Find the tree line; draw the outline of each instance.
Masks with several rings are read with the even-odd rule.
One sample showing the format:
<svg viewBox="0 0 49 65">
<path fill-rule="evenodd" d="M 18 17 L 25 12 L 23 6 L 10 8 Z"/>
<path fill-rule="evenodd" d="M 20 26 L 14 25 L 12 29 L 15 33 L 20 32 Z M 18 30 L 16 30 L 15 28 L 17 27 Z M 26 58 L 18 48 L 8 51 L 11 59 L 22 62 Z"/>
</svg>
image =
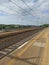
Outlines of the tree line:
<svg viewBox="0 0 49 65">
<path fill-rule="evenodd" d="M 25 28 L 29 28 L 33 26 L 29 25 L 8 25 L 0 24 L 0 30 L 5 29 L 14 29 Z"/>
</svg>

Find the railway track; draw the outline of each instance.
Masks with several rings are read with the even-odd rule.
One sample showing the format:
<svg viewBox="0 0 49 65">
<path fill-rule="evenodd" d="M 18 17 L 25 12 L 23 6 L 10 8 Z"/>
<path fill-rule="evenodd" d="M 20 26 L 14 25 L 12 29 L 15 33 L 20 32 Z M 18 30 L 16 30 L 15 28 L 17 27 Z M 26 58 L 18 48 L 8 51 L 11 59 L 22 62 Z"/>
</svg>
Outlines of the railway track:
<svg viewBox="0 0 49 65">
<path fill-rule="evenodd" d="M 36 35 L 34 34 L 38 32 L 43 29 L 35 29 L 37 30 L 32 30 L 20 33 L 16 35 L 14 35 L 7 37 L 4 38 L 0 38 L 0 59 L 1 59 L 7 55 L 14 50 L 20 46 L 26 41 L 32 38 L 34 36 L 32 35 Z"/>
</svg>

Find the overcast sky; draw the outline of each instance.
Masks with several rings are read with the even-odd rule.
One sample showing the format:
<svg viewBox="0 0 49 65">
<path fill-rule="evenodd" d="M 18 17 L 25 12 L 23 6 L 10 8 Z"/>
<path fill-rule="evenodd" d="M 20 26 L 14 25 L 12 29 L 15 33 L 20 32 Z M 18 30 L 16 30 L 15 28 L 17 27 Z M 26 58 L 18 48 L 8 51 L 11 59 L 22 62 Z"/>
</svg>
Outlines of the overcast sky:
<svg viewBox="0 0 49 65">
<path fill-rule="evenodd" d="M 20 0 L 0 0 L 0 24 L 16 24 L 29 25 L 37 25 L 42 24 L 49 23 L 49 0 L 22 0 L 24 1 Z M 24 2 L 25 2 L 25 3 L 24 4 Z"/>
</svg>

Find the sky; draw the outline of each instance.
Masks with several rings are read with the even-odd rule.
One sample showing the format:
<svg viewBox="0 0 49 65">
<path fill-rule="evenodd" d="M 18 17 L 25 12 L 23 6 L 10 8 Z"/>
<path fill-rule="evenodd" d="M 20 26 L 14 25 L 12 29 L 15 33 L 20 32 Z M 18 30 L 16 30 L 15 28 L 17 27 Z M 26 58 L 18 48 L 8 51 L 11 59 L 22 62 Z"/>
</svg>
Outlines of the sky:
<svg viewBox="0 0 49 65">
<path fill-rule="evenodd" d="M 15 24 L 28 25 L 38 25 L 45 24 L 49 24 L 49 0 L 0 0 L 0 24 Z"/>
</svg>

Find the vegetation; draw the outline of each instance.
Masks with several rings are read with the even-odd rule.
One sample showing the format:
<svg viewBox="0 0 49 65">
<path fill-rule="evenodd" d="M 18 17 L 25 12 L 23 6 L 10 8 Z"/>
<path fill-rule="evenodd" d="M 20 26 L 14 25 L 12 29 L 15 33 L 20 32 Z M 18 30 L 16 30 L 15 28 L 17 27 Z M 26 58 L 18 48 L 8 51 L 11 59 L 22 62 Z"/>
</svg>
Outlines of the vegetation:
<svg viewBox="0 0 49 65">
<path fill-rule="evenodd" d="M 0 24 L 0 30 L 7 30 L 18 29 L 29 28 L 33 26 L 30 25 L 13 25 L 15 24 L 11 25 L 8 25 Z"/>
<path fill-rule="evenodd" d="M 49 27 L 49 24 L 44 24 L 42 25 L 40 26 L 42 27 Z"/>
</svg>

